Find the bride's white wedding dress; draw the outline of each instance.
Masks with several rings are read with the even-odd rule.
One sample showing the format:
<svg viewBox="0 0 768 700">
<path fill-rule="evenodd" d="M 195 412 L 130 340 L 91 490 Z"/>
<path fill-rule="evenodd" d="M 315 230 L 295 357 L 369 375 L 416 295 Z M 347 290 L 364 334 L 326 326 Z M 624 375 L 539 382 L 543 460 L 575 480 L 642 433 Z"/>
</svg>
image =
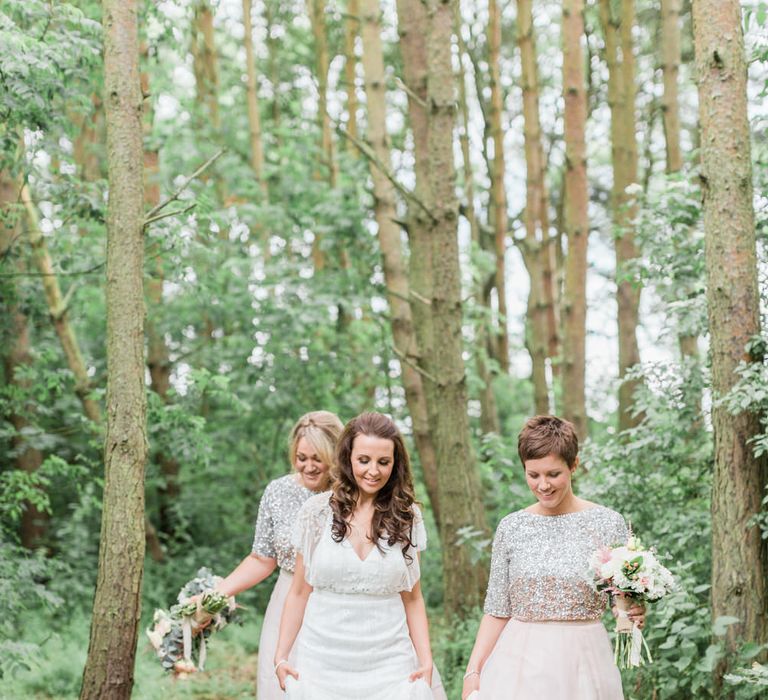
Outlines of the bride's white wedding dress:
<svg viewBox="0 0 768 700">
<path fill-rule="evenodd" d="M 289 700 L 432 700 L 446 697 L 437 676 L 435 693 L 424 680 L 409 681 L 409 676 L 419 665 L 407 627 L 405 611 L 399 592 L 412 590 L 420 575 L 417 552 L 426 547 L 426 533 L 421 515 L 417 508 L 411 539 L 416 546 L 409 551 L 413 561 L 407 561 L 399 544 L 391 548 L 383 541 L 361 560 L 347 539 L 338 544 L 331 537 L 332 516 L 327 493 L 309 498 L 300 511 L 294 532 L 294 544 L 303 557 L 306 581 L 314 588 L 308 600 L 301 628 L 294 649 L 299 680 L 288 677 L 286 696 Z"/>
</svg>

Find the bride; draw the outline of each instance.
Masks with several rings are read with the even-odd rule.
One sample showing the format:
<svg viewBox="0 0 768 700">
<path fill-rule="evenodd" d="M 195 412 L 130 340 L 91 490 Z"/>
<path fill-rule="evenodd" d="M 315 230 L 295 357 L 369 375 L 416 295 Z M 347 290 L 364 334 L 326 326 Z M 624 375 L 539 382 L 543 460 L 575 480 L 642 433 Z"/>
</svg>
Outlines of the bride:
<svg viewBox="0 0 768 700">
<path fill-rule="evenodd" d="M 441 700 L 446 697 L 436 673 L 435 688 L 431 689 L 433 669 L 425 605 L 420 587 L 419 551 L 426 547 L 426 532 L 421 514 L 415 502 L 408 454 L 399 431 L 390 419 L 379 413 L 364 413 L 348 423 L 338 442 L 331 492 L 311 497 L 300 509 L 293 534 L 297 553 L 295 575 L 284 607 L 275 657 L 275 671 L 288 700 Z M 297 645 L 292 654 L 296 664 L 287 661 L 295 640 Z"/>
</svg>

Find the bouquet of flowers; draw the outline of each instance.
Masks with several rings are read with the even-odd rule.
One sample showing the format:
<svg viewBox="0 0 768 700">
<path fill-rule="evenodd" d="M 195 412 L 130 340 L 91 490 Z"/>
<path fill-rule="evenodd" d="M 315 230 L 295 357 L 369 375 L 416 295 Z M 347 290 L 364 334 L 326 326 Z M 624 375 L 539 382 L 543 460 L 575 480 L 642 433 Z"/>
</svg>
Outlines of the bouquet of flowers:
<svg viewBox="0 0 768 700">
<path fill-rule="evenodd" d="M 636 667 L 653 660 L 640 628 L 628 618 L 627 610 L 635 603 L 643 604 L 661 599 L 676 586 L 672 573 L 659 562 L 653 549 L 644 549 L 638 538 L 630 533 L 626 544 L 612 547 L 603 547 L 593 554 L 589 564 L 595 588 L 600 591 L 607 591 L 613 596 L 618 612 L 615 648 L 615 661 L 620 668 Z"/>
<path fill-rule="evenodd" d="M 206 656 L 206 639 L 213 633 L 221 629 L 234 619 L 237 608 L 234 597 L 227 597 L 215 590 L 216 584 L 222 580 L 206 568 L 200 568 L 196 577 L 182 587 L 178 596 L 178 603 L 168 610 L 156 609 L 153 618 L 153 626 L 147 629 L 146 633 L 165 670 L 173 671 L 180 678 L 199 670 L 203 670 Z"/>
</svg>

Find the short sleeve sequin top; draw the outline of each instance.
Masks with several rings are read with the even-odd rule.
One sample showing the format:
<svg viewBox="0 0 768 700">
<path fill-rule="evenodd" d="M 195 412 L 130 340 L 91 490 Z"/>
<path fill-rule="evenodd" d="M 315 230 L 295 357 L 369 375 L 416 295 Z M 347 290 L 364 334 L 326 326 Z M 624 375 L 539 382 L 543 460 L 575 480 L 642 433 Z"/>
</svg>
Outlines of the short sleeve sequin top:
<svg viewBox="0 0 768 700">
<path fill-rule="evenodd" d="M 295 550 L 291 542 L 291 535 L 298 512 L 306 500 L 312 496 L 313 492 L 302 485 L 297 479 L 295 474 L 291 473 L 268 483 L 260 502 L 252 550 L 253 554 L 264 557 L 275 558 L 279 567 L 286 572 L 293 573 L 295 568 Z"/>
<path fill-rule="evenodd" d="M 513 618 L 524 621 L 561 620 L 599 620 L 606 607 L 606 594 L 594 591 L 588 576 L 588 563 L 591 556 L 598 548 L 626 542 L 628 533 L 624 518 L 618 513 L 600 505 L 576 512 L 549 516 L 522 510 L 506 516 L 498 526 L 493 543 L 491 569 L 484 609 L 485 613 L 496 617 Z"/>
</svg>

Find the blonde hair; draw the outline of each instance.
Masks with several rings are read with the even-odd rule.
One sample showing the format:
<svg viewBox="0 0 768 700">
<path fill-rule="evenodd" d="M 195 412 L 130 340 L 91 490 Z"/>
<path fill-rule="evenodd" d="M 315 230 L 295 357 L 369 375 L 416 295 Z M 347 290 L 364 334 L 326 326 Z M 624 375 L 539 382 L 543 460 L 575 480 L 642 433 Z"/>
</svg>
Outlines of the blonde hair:
<svg viewBox="0 0 768 700">
<path fill-rule="evenodd" d="M 302 416 L 293 427 L 290 434 L 289 451 L 290 466 L 295 467 L 299 441 L 304 438 L 312 445 L 323 464 L 332 467 L 336 445 L 344 426 L 341 421 L 335 414 L 328 411 L 313 411 Z"/>
</svg>

